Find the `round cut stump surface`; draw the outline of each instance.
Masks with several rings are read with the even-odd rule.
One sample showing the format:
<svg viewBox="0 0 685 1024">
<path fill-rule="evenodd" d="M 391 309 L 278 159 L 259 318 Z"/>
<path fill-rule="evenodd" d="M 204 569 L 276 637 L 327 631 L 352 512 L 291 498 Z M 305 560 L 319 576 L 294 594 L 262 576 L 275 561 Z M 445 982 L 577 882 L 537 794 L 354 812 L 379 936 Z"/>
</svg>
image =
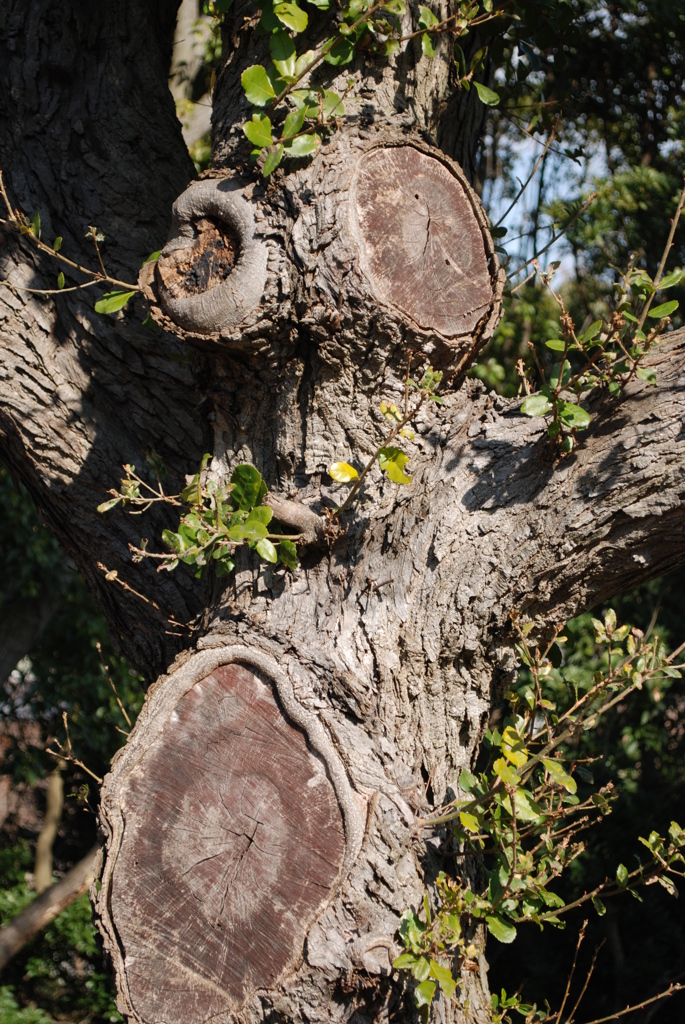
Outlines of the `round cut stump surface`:
<svg viewBox="0 0 685 1024">
<path fill-rule="evenodd" d="M 309 750 L 304 734 L 285 719 L 270 687 L 246 667 L 233 664 L 221 667 L 191 688 L 179 701 L 161 733 L 128 776 L 122 788 L 124 834 L 112 877 L 112 916 L 125 956 L 125 970 L 131 1003 L 142 1020 L 170 1024 L 197 1024 L 237 1009 L 255 988 L 268 988 L 300 954 L 306 932 L 337 879 L 344 856 L 343 821 L 333 788 L 320 759 Z"/>
<path fill-rule="evenodd" d="M 378 295 L 410 316 L 421 328 L 437 331 L 448 338 L 471 333 L 490 308 L 493 298 L 493 287 L 488 267 L 482 232 L 470 201 L 458 178 L 439 160 L 410 145 L 372 150 L 360 160 L 355 184 L 353 206 L 358 226 L 358 237 L 366 270 Z"/>
</svg>

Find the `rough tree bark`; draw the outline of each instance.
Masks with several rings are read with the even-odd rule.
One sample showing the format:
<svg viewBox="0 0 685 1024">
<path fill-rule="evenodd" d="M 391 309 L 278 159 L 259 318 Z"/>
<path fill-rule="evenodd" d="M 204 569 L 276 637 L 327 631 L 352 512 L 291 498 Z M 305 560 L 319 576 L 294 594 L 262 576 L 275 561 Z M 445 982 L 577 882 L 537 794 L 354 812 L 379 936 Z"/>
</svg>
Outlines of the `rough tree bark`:
<svg viewBox="0 0 685 1024">
<path fill-rule="evenodd" d="M 85 225 L 103 229 L 109 271 L 124 279 L 171 234 L 163 257 L 140 278 L 159 331 L 142 328 L 143 300 L 112 319 L 99 317 L 79 294 L 49 300 L 20 289 L 50 286 L 57 271 L 7 230 L 2 251 L 0 390 L 2 451 L 102 603 L 122 650 L 154 682 L 140 719 L 104 786 L 101 812 L 108 853 L 93 899 L 116 972 L 121 1010 L 137 1022 L 411 1020 L 411 1001 L 391 967 L 400 913 L 417 902 L 444 860 L 439 836 L 427 845 L 415 836 L 416 817 L 443 803 L 477 750 L 495 690 L 515 671 L 507 618 L 514 607 L 547 626 L 683 560 L 685 334 L 656 350 L 657 388 L 634 383 L 620 401 L 597 398 L 592 426 L 571 458 L 557 460 L 540 425 L 463 374 L 496 321 L 501 283 L 484 216 L 458 164 L 472 176 L 483 112 L 473 92 L 454 99 L 447 53 L 430 64 L 411 43 L 392 62 L 352 64 L 347 123 L 311 161 L 264 184 L 251 168 L 240 126 L 248 112 L 238 80 L 243 68 L 261 58 L 266 44 L 244 20 L 252 7 L 235 3 L 225 30 L 226 61 L 215 91 L 213 171 L 195 185 L 165 82 L 176 5 L 130 0 L 102 4 L 5 1 L 0 10 L 2 57 L 0 155 L 13 200 L 26 211 L 41 210 L 44 237 L 64 236 L 64 250 L 86 260 Z M 223 481 L 238 462 L 252 462 L 265 476 L 279 520 L 307 533 L 296 574 L 260 568 L 243 553 L 229 582 L 131 564 L 127 545 L 174 523 L 162 509 L 141 519 L 94 513 L 124 461 L 142 465 L 153 450 L 164 459 L 171 489 L 211 450 L 213 478 Z M 412 483 L 402 490 L 372 471 L 337 540 L 326 541 L 322 512 L 341 499 L 325 468 L 340 458 L 363 464 L 384 436 L 379 400 L 402 402 L 408 349 L 453 375 L 443 408 L 422 407 L 411 452 Z M 439 1021 L 485 1020 L 488 982 L 484 954 L 480 972 L 468 974 L 462 1002 L 437 1005 Z"/>
</svg>

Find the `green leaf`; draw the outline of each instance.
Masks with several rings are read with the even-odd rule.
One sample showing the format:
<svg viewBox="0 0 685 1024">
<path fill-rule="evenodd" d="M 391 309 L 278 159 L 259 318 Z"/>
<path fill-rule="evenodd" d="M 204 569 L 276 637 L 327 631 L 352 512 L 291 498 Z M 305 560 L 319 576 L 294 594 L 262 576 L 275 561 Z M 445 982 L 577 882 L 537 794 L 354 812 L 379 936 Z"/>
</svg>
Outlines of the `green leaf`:
<svg viewBox="0 0 685 1024">
<path fill-rule="evenodd" d="M 496 916 L 486 916 L 486 922 L 488 930 L 498 941 L 507 944 L 513 942 L 516 937 L 517 932 L 515 927 L 507 922 L 497 914 Z"/>
<path fill-rule="evenodd" d="M 428 29 L 432 28 L 434 26 L 439 24 L 439 19 L 428 7 L 420 5 L 419 8 L 419 26 Z"/>
<path fill-rule="evenodd" d="M 543 758 L 542 763 L 552 777 L 554 783 L 562 787 L 570 793 L 574 795 L 577 791 L 577 785 L 575 781 L 564 769 L 562 764 L 558 760 Z"/>
<path fill-rule="evenodd" d="M 215 568 L 216 577 L 222 577 L 227 576 L 232 572 L 235 567 L 235 563 L 230 557 L 222 556 L 217 562 Z"/>
<path fill-rule="evenodd" d="M 399 449 L 390 446 L 379 449 L 378 458 L 381 470 L 386 472 L 390 480 L 398 484 L 407 484 L 411 482 L 411 477 L 404 472 L 404 467 L 409 460 L 409 457 Z"/>
<path fill-rule="evenodd" d="M 411 972 L 413 977 L 418 981 L 424 981 L 430 976 L 430 964 L 427 958 L 422 956 L 422 957 L 417 958 Z"/>
<path fill-rule="evenodd" d="M 256 106 L 264 106 L 276 97 L 275 91 L 267 75 L 266 70 L 262 65 L 252 65 L 244 71 L 241 77 L 241 82 L 246 96 L 249 102 Z M 257 145 L 267 145 L 272 143 L 256 143 L 245 130 L 247 137 Z M 269 125 L 269 136 L 270 134 L 270 123 Z"/>
<path fill-rule="evenodd" d="M 144 261 L 142 265 L 143 266 L 153 262 L 156 262 L 161 254 L 161 250 L 157 250 L 149 255 Z"/>
<path fill-rule="evenodd" d="M 295 75 L 298 77 L 304 73 L 307 67 L 317 59 L 317 53 L 313 50 L 309 50 L 297 57 L 295 71 Z M 301 90 L 305 92 L 309 90 Z M 295 94 L 291 94 L 292 97 Z"/>
<path fill-rule="evenodd" d="M 420 952 L 420 946 L 426 927 L 418 918 L 414 911 L 408 909 L 403 912 L 398 930 L 401 938 L 405 945 L 410 947 L 416 952 Z"/>
<path fill-rule="evenodd" d="M 398 969 L 398 970 L 411 968 L 416 963 L 417 957 L 409 953 L 403 953 L 393 961 L 393 968 Z"/>
<path fill-rule="evenodd" d="M 546 347 L 553 351 L 563 352 L 566 347 L 566 343 L 561 339 L 550 339 L 545 342 Z"/>
<path fill-rule="evenodd" d="M 269 44 L 271 55 L 275 66 L 281 75 L 291 76 L 295 76 L 296 70 L 296 60 L 297 56 L 295 47 L 290 34 L 282 29 L 279 29 L 270 36 Z"/>
<path fill-rule="evenodd" d="M 577 404 L 564 402 L 560 406 L 558 415 L 561 422 L 566 426 L 571 428 L 582 429 L 586 428 L 591 422 L 591 417 L 587 411 Z"/>
<path fill-rule="evenodd" d="M 301 135 L 286 144 L 286 152 L 288 156 L 295 157 L 302 157 L 310 155 L 317 150 L 321 143 L 320 137 L 315 133 Z"/>
<path fill-rule="evenodd" d="M 36 212 L 31 219 L 31 233 L 35 235 L 38 238 L 40 238 L 41 232 L 41 220 L 40 213 Z"/>
<path fill-rule="evenodd" d="M 296 34 L 302 32 L 307 28 L 308 22 L 308 15 L 296 3 L 290 2 L 275 4 L 273 10 L 276 17 Z"/>
<path fill-rule="evenodd" d="M 532 417 L 538 417 L 546 414 L 552 409 L 552 405 L 547 397 L 540 393 L 536 393 L 525 399 L 519 410 L 525 415 Z"/>
<path fill-rule="evenodd" d="M 250 142 L 257 147 L 262 148 L 273 144 L 270 119 L 265 115 L 254 114 L 251 121 L 247 121 L 243 126 L 243 132 Z"/>
<path fill-rule="evenodd" d="M 268 505 L 260 505 L 251 509 L 245 521 L 245 526 L 248 527 L 255 523 L 259 523 L 265 527 L 268 527 L 273 517 L 273 511 Z"/>
<path fill-rule="evenodd" d="M 658 285 L 658 290 L 663 290 L 680 284 L 685 274 L 685 270 L 682 268 L 677 268 L 662 278 Z"/>
<path fill-rule="evenodd" d="M 480 828 L 478 818 L 473 814 L 466 812 L 460 812 L 459 817 L 461 824 L 466 831 L 475 834 L 479 833 Z"/>
<path fill-rule="evenodd" d="M 346 462 L 337 462 L 330 465 L 328 472 L 335 482 L 344 483 L 358 479 L 358 474 L 357 470 Z"/>
<path fill-rule="evenodd" d="M 478 782 L 477 777 L 464 768 L 459 775 L 459 785 L 462 790 L 469 793 Z"/>
<path fill-rule="evenodd" d="M 53 248 L 54 252 L 59 252 L 61 248 L 63 240 L 62 236 L 57 236 L 54 241 Z"/>
<path fill-rule="evenodd" d="M 466 66 L 465 57 L 462 49 L 458 43 L 454 43 L 455 62 L 459 68 L 459 72 L 462 77 L 466 75 Z"/>
<path fill-rule="evenodd" d="M 339 39 L 324 58 L 326 62 L 334 66 L 341 66 L 347 64 L 353 59 L 354 53 L 354 47 L 350 41 L 346 39 Z"/>
<path fill-rule="evenodd" d="M 128 302 L 136 293 L 136 291 L 114 291 L 116 292 L 107 293 L 96 303 L 94 308 L 97 313 L 104 314 L 108 314 L 116 312 L 125 307 Z"/>
<path fill-rule="evenodd" d="M 422 33 L 421 40 L 422 52 L 424 56 L 431 58 L 435 57 L 437 52 L 432 41 L 431 36 L 427 33 Z"/>
<path fill-rule="evenodd" d="M 302 128 L 307 108 L 303 105 L 298 109 L 289 113 L 285 120 L 282 132 L 282 138 L 287 139 L 297 134 Z"/>
<path fill-rule="evenodd" d="M 455 993 L 456 987 L 456 983 L 450 970 L 431 959 L 430 962 L 430 972 L 432 976 L 439 984 L 446 998 L 451 999 Z"/>
<path fill-rule="evenodd" d="M 498 777 L 506 784 L 515 787 L 521 785 L 521 779 L 517 772 L 508 765 L 505 758 L 498 758 L 493 765 L 493 770 Z"/>
<path fill-rule="evenodd" d="M 64 273 L 60 271 L 58 275 L 57 284 L 59 289 L 63 289 L 65 286 L 65 280 Z"/>
<path fill-rule="evenodd" d="M 115 497 L 104 502 L 97 506 L 97 513 L 104 513 L 108 511 L 115 506 L 122 500 L 121 497 Z"/>
<path fill-rule="evenodd" d="M 543 817 L 543 813 L 540 807 L 526 790 L 522 789 L 517 789 L 514 795 L 514 804 L 517 818 L 524 821 L 537 822 Z M 503 803 L 510 811 L 511 803 L 508 797 Z"/>
<path fill-rule="evenodd" d="M 583 333 L 578 336 L 578 341 L 583 344 L 594 339 L 601 331 L 603 324 L 602 320 L 597 320 L 590 325 Z"/>
<path fill-rule="evenodd" d="M 677 898 L 679 894 L 677 889 L 674 883 L 671 879 L 667 877 L 662 875 L 657 878 L 658 883 L 672 896 Z"/>
<path fill-rule="evenodd" d="M 436 986 L 434 982 L 426 980 L 417 986 L 415 993 L 415 1001 L 417 1007 L 425 1006 L 429 1006 L 431 1003 L 435 993 Z"/>
<path fill-rule="evenodd" d="M 241 464 L 233 471 L 230 480 L 232 486 L 230 496 L 233 503 L 239 510 L 250 511 L 255 505 L 259 504 L 266 490 L 260 473 L 256 468 L 248 464 Z"/>
<path fill-rule="evenodd" d="M 473 84 L 481 101 L 485 104 L 491 106 L 495 106 L 499 103 L 500 99 L 498 94 L 486 86 L 474 80 Z"/>
<path fill-rule="evenodd" d="M 263 538 L 256 542 L 256 549 L 260 556 L 266 561 L 272 563 L 276 563 L 278 559 L 278 555 L 274 545 L 268 538 Z"/>
<path fill-rule="evenodd" d="M 284 151 L 284 146 L 280 144 L 271 149 L 267 156 L 263 166 L 262 175 L 265 178 L 269 176 L 279 165 L 282 159 Z"/>
<path fill-rule="evenodd" d="M 305 118 L 318 118 L 319 109 L 317 93 L 307 89 L 298 89 L 290 93 L 290 98 L 296 104 L 297 108 L 305 110 Z"/>
<path fill-rule="evenodd" d="M 329 0 L 307 0 L 307 2 L 321 10 L 328 10 L 330 6 Z"/>
<path fill-rule="evenodd" d="M 598 897 L 592 897 L 591 901 L 596 911 L 599 916 L 603 916 L 606 912 L 606 907 Z"/>
<path fill-rule="evenodd" d="M 323 95 L 322 110 L 322 115 L 325 121 L 332 117 L 340 117 L 344 116 L 344 105 L 339 95 L 335 91 L 325 90 Z"/>
<path fill-rule="evenodd" d="M 660 319 L 668 317 L 678 309 L 679 303 L 677 300 L 672 300 L 668 302 L 651 309 L 648 313 L 648 317 L 655 319 Z"/>
<path fill-rule="evenodd" d="M 185 548 L 185 543 L 181 535 L 167 529 L 163 529 L 161 537 L 164 544 L 172 551 L 176 553 L 181 553 Z"/>
<path fill-rule="evenodd" d="M 657 378 L 655 370 L 652 368 L 639 366 L 636 371 L 636 375 L 642 380 L 651 385 L 657 385 Z"/>
<path fill-rule="evenodd" d="M 628 870 L 626 866 L 621 863 L 618 867 L 616 873 L 616 879 L 618 884 L 622 887 L 626 884 L 628 877 Z"/>
<path fill-rule="evenodd" d="M 278 551 L 280 560 L 286 567 L 292 571 L 298 570 L 298 560 L 297 551 L 295 543 L 287 539 L 283 539 L 278 541 Z"/>
</svg>

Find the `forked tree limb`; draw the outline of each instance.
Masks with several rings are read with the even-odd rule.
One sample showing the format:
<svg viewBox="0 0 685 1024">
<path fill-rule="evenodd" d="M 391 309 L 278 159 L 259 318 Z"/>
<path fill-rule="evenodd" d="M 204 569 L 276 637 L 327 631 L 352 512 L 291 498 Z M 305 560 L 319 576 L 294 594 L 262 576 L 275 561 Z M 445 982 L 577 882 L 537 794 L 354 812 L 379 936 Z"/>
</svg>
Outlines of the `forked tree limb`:
<svg viewBox="0 0 685 1024">
<path fill-rule="evenodd" d="M 0 930 L 0 971 L 39 932 L 89 888 L 94 876 L 95 859 L 99 849 L 97 844 L 59 881 L 43 892 L 8 924 Z"/>
</svg>

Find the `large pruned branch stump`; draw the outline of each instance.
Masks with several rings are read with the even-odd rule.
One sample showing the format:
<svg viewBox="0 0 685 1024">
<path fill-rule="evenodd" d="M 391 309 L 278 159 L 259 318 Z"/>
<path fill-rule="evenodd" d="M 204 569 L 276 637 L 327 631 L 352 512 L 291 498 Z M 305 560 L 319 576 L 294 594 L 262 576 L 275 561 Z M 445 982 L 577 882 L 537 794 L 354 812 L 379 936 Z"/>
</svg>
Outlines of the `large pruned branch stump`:
<svg viewBox="0 0 685 1024">
<path fill-rule="evenodd" d="M 362 801 L 356 802 L 342 764 L 318 719 L 298 704 L 288 676 L 271 657 L 238 646 L 197 654 L 156 688 L 102 791 L 101 818 L 107 837 L 107 861 L 95 902 L 107 948 L 115 965 L 123 1009 L 133 1020 L 188 1024 L 193 1021 L 225 1021 L 258 989 L 271 989 L 300 956 L 306 932 L 359 852 L 363 832 Z"/>
</svg>

